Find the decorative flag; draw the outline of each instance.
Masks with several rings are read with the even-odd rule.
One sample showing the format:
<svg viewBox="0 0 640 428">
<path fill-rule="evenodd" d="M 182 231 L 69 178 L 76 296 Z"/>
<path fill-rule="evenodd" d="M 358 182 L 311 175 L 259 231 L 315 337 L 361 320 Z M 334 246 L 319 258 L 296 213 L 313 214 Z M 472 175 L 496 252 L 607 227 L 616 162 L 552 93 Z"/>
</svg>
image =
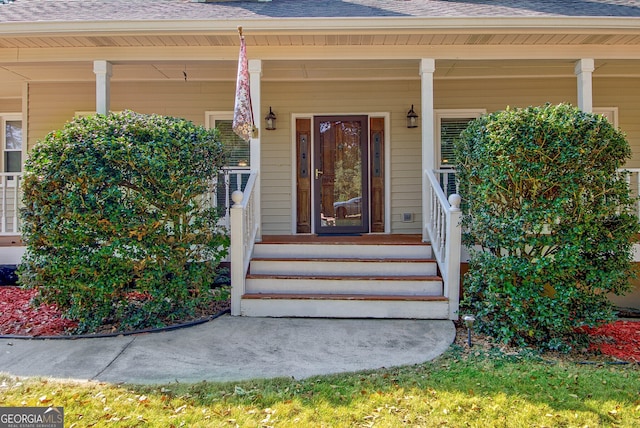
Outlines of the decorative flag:
<svg viewBox="0 0 640 428">
<path fill-rule="evenodd" d="M 251 103 L 250 86 L 250 78 L 249 74 L 245 40 L 242 34 L 242 27 L 238 27 L 240 38 L 240 49 L 238 65 L 235 100 L 234 114 L 232 126 L 233 130 L 239 137 L 248 142 L 253 135 L 255 128 Z"/>
</svg>

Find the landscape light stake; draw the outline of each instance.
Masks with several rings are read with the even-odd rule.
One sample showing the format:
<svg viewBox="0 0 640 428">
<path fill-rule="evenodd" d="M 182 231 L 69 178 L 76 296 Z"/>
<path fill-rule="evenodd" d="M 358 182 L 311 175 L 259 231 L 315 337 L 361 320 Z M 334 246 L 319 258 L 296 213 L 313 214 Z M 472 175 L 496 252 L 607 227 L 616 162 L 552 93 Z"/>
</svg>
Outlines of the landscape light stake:
<svg viewBox="0 0 640 428">
<path fill-rule="evenodd" d="M 475 317 L 472 315 L 468 314 L 463 316 L 463 320 L 466 327 L 467 327 L 468 333 L 468 346 L 472 348 L 471 334 L 472 328 L 475 321 Z"/>
</svg>

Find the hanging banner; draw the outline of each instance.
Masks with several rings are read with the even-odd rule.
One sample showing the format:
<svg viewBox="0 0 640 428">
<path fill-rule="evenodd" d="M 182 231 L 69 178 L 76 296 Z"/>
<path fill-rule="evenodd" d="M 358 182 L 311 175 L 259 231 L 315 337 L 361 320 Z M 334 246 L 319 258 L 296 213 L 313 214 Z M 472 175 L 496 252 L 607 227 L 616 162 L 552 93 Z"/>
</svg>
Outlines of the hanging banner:
<svg viewBox="0 0 640 428">
<path fill-rule="evenodd" d="M 239 55 L 236 88 L 234 114 L 232 126 L 234 131 L 239 137 L 248 142 L 256 131 L 253 116 L 250 89 L 250 78 L 248 68 L 248 62 L 246 52 L 246 45 L 244 37 L 242 34 L 242 29 L 240 26 L 238 29 L 240 36 L 240 51 Z"/>
</svg>

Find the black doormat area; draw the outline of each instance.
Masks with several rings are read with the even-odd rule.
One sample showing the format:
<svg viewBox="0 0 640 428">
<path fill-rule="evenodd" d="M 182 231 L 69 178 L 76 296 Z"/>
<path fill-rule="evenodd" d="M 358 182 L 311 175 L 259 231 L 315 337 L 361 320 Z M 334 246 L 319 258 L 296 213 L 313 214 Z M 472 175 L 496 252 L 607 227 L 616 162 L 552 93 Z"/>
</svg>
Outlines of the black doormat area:
<svg viewBox="0 0 640 428">
<path fill-rule="evenodd" d="M 16 285 L 17 281 L 18 281 L 18 277 L 16 273 L 17 265 L 0 265 L 0 286 L 11 286 Z"/>
<path fill-rule="evenodd" d="M 317 233 L 319 234 L 315 234 L 319 237 L 336 237 L 340 236 L 355 237 L 362 236 L 362 234 L 360 233 Z"/>
</svg>

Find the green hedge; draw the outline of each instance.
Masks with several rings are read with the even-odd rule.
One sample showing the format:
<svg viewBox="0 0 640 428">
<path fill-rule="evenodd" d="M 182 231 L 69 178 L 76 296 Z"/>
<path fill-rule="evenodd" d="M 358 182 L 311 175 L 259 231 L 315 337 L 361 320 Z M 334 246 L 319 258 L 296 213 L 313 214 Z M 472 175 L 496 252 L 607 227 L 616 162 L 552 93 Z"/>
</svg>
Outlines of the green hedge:
<svg viewBox="0 0 640 428">
<path fill-rule="evenodd" d="M 579 326 L 593 325 L 610 320 L 614 315 L 607 293 L 621 294 L 629 290 L 629 278 L 633 275 L 632 243 L 638 230 L 638 223 L 627 183 L 616 171 L 632 155 L 625 136 L 602 116 L 586 113 L 566 104 L 507 110 L 483 116 L 470 124 L 462 134 L 455 148 L 463 206 L 464 244 L 481 249 L 472 251 L 468 273 L 464 279 L 465 297 L 462 303 L 465 310 L 475 313 L 479 319 L 478 328 L 504 342 L 520 345 L 533 345 L 554 349 L 566 349 L 575 339 L 574 333 Z"/>
<path fill-rule="evenodd" d="M 50 133 L 32 149 L 25 166 L 22 224 L 27 250 L 20 269 L 20 282 L 28 287 L 38 287 L 40 301 L 57 304 L 67 317 L 79 321 L 79 332 L 94 331 L 104 324 L 112 324 L 127 328 L 157 327 L 177 318 L 189 317 L 206 306 L 212 297 L 210 286 L 220 261 L 225 256 L 229 244 L 226 231 L 217 226 L 218 213 L 204 196 L 223 161 L 223 150 L 216 133 L 182 119 L 125 112 L 119 114 L 99 115 L 73 120 L 62 129 Z"/>
</svg>

